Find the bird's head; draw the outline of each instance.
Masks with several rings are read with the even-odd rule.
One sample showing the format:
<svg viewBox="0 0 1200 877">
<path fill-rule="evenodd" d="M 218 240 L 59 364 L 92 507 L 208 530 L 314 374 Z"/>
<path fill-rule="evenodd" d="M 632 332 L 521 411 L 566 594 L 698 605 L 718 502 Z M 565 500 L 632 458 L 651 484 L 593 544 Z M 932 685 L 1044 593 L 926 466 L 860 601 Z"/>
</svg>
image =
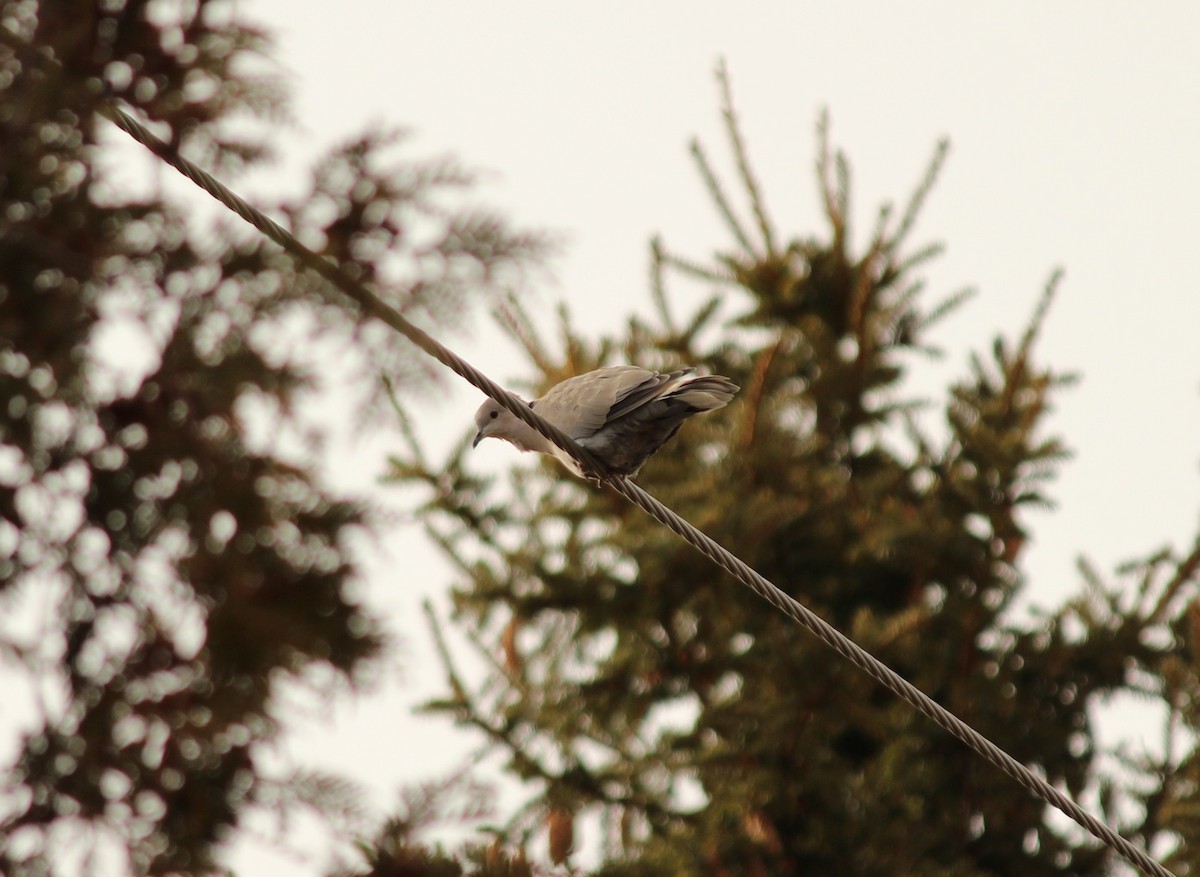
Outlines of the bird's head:
<svg viewBox="0 0 1200 877">
<path fill-rule="evenodd" d="M 516 443 L 514 439 L 529 428 L 513 414 L 494 400 L 488 398 L 476 412 L 475 421 L 477 432 L 472 444 L 475 448 L 484 438 L 493 437 Z"/>
</svg>

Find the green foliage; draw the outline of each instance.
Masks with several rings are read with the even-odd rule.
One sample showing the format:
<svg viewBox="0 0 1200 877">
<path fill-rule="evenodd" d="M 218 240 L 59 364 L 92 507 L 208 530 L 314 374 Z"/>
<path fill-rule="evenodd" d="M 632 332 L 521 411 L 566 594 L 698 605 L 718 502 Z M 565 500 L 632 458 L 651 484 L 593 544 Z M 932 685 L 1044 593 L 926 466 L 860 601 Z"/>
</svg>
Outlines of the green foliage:
<svg viewBox="0 0 1200 877">
<path fill-rule="evenodd" d="M 677 256 L 656 240 L 652 248 L 654 323 L 634 316 L 623 338 L 584 339 L 562 319 L 563 353 L 549 350 L 514 300 L 502 312 L 503 323 L 529 354 L 537 388 L 615 360 L 659 368 L 694 362 L 741 383 L 742 393 L 726 410 L 691 421 L 639 476 L 645 487 L 1020 760 L 1075 795 L 1097 793 L 1105 819 L 1155 849 L 1178 843 L 1173 867 L 1193 872 L 1196 762 L 1182 732 L 1196 720 L 1195 609 L 1197 555 L 1155 557 L 1131 606 L 1124 586 L 1092 583 L 1083 596 L 1027 626 L 1007 612 L 1024 585 L 1025 506 L 1049 503 L 1044 487 L 1068 454 L 1045 424 L 1054 392 L 1072 379 L 1038 362 L 1033 346 L 1059 280 L 1052 277 L 1023 337 L 977 357 L 943 402 L 945 439 L 929 435 L 906 377 L 912 357 L 936 353 L 930 329 L 968 294 L 926 305 L 920 269 L 939 249 L 908 242 L 946 152 L 942 144 L 900 216 L 885 206 L 860 251 L 850 224 L 850 169 L 820 124 L 817 169 L 826 229 L 820 236 L 786 238 L 775 229 L 746 155 L 722 73 L 723 103 L 738 178 L 754 221 L 744 224 L 720 176 L 699 145 L 692 152 L 732 243 L 706 263 Z M 465 438 L 446 459 L 428 457 L 410 436 L 410 452 L 394 462 L 397 481 L 426 484 L 425 525 L 459 570 L 455 618 L 491 669 L 477 685 L 469 684 L 443 643 L 450 691 L 430 707 L 478 730 L 535 795 L 509 822 L 509 839 L 519 844 L 541 831 L 546 812 L 598 816 L 604 831 L 602 874 L 1102 874 L 1114 867 L 1114 854 L 1048 820 L 1045 806 L 766 605 L 738 589 L 702 556 L 611 494 L 563 477 L 551 463 L 516 469 L 510 490 L 464 469 Z M 1125 692 L 1162 704 L 1170 714 L 1167 758 L 1139 757 L 1116 776 L 1103 771 L 1092 719 L 1095 707 Z M 674 317 L 665 286 L 673 275 L 697 280 L 718 291 L 690 315 Z"/>
<path fill-rule="evenodd" d="M 268 40 L 224 3 L 5 3 L 0 14 L 0 458 L 0 652 L 9 706 L 34 705 L 20 739 L 5 740 L 0 799 L 0 871 L 8 875 L 72 873 L 103 861 L 131 873 L 211 873 L 221 844 L 253 808 L 285 814 L 302 806 L 336 819 L 356 816 L 357 791 L 340 779 L 308 773 L 280 777 L 266 766 L 281 723 L 280 686 L 301 684 L 330 695 L 360 681 L 384 646 L 381 627 L 349 594 L 358 573 L 349 538 L 372 523 L 368 508 L 319 484 L 304 451 L 282 452 L 310 429 L 295 413 L 321 386 L 322 356 L 336 355 L 348 371 L 372 375 L 360 407 L 383 397 L 375 377 L 385 370 L 404 387 L 426 367 L 410 348 L 344 303 L 336 305 L 272 246 L 227 220 L 202 233 L 186 207 L 114 182 L 99 141 L 97 109 L 105 86 L 165 131 L 171 145 L 222 173 L 248 168 L 267 156 L 256 120 L 278 124 L 287 114 L 277 82 L 245 73 L 259 68 Z M 371 131 L 321 161 L 307 196 L 283 209 L 298 234 L 386 289 L 390 300 L 429 323 L 443 321 L 469 297 L 508 279 L 542 244 L 483 212 L 459 209 L 451 199 L 471 178 L 451 162 L 398 161 L 392 135 Z M 129 371 L 127 353 L 148 363 Z"/>
</svg>

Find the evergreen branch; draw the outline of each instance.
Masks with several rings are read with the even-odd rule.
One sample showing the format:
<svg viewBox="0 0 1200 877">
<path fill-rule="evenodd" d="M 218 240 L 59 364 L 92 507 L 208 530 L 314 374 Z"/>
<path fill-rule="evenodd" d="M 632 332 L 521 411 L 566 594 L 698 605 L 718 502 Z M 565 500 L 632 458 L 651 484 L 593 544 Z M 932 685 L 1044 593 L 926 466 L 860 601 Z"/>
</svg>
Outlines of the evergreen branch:
<svg viewBox="0 0 1200 877">
<path fill-rule="evenodd" d="M 1032 347 L 1045 320 L 1063 274 L 1062 269 L 1056 269 L 1049 279 L 1039 300 L 1032 317 L 1011 360 L 1006 369 L 1006 384 L 1003 398 L 1006 409 L 1011 408 L 1014 396 L 1018 388 L 1026 384 L 1025 376 Z M 1030 418 L 1036 418 L 1041 412 L 1046 388 L 1043 381 L 1037 381 L 1036 386 L 1038 393 L 1037 403 L 1031 407 Z M 1003 364 L 1003 360 L 998 353 L 998 359 Z"/>
<path fill-rule="evenodd" d="M 827 109 L 821 111 L 817 125 L 818 147 L 817 173 L 826 215 L 830 221 L 834 232 L 832 246 L 833 250 L 841 250 L 844 244 L 846 233 L 845 216 L 833 179 L 831 150 L 829 139 L 829 117 Z"/>
<path fill-rule="evenodd" d="M 572 331 L 570 320 L 570 312 L 566 301 L 560 301 L 556 308 L 556 312 L 559 334 L 565 356 L 564 366 L 569 374 L 579 374 L 588 369 L 580 369 L 580 360 L 584 345 L 580 338 Z"/>
<path fill-rule="evenodd" d="M 718 62 L 717 75 L 721 96 L 721 109 L 736 164 L 761 233 L 765 248 L 764 259 L 771 259 L 776 255 L 773 228 L 765 209 L 765 202 L 761 189 L 749 163 L 747 147 L 741 135 L 740 128 L 733 104 L 730 80 L 724 58 Z"/>
<path fill-rule="evenodd" d="M 663 251 L 663 266 L 672 268 L 687 276 L 700 280 L 725 285 L 739 285 L 736 277 L 731 269 L 722 272 L 706 267 L 695 261 Z M 734 262 L 732 258 L 725 257 L 721 260 L 727 263 Z"/>
<path fill-rule="evenodd" d="M 1099 572 L 1089 559 L 1081 556 L 1076 560 L 1076 568 L 1083 579 L 1085 587 L 1092 596 L 1100 596 L 1106 592 L 1106 587 Z"/>
<path fill-rule="evenodd" d="M 669 306 L 666 294 L 664 270 L 667 260 L 660 235 L 655 235 L 651 242 L 650 284 L 651 297 L 660 319 L 669 336 L 677 338 L 678 334 Z"/>
<path fill-rule="evenodd" d="M 1191 553 L 1177 565 L 1174 573 L 1169 581 L 1164 587 L 1163 592 L 1154 608 L 1147 616 L 1147 622 L 1152 624 L 1161 622 L 1164 618 L 1168 606 L 1185 586 L 1191 583 L 1200 583 L 1200 536 L 1193 545 Z"/>
<path fill-rule="evenodd" d="M 499 685 L 499 678 L 503 678 L 518 691 L 526 691 L 528 687 L 526 681 L 512 672 L 504 661 L 497 658 L 495 652 L 474 630 L 468 629 L 464 634 L 482 660 L 484 660 L 499 677 L 488 684 Z"/>
<path fill-rule="evenodd" d="M 1063 268 L 1056 268 L 1052 273 L 1046 284 L 1042 295 L 1039 300 L 1032 317 L 1018 347 L 1017 359 L 1024 362 L 1030 352 L 1052 303 L 1064 274 Z"/>
<path fill-rule="evenodd" d="M 920 427 L 915 416 L 916 412 L 916 406 L 903 408 L 900 413 L 905 425 L 905 431 L 917 451 L 916 465 L 924 468 L 936 477 L 942 477 L 938 472 L 934 471 L 936 455 L 931 443 Z"/>
<path fill-rule="evenodd" d="M 922 331 L 927 330 L 935 325 L 973 297 L 978 294 L 978 289 L 974 287 L 963 287 L 945 298 L 926 314 L 918 320 L 916 328 Z"/>
<path fill-rule="evenodd" d="M 544 373 L 553 372 L 553 365 L 545 354 L 545 346 L 537 335 L 537 331 L 532 320 L 515 295 L 509 290 L 492 312 L 499 323 L 515 338 L 537 368 Z"/>
<path fill-rule="evenodd" d="M 426 534 L 441 551 L 446 558 L 465 575 L 471 577 L 476 571 L 473 564 L 469 564 L 448 535 L 442 533 L 435 528 L 431 522 L 426 522 L 423 528 Z M 486 538 L 481 533 L 478 538 L 485 542 Z"/>
<path fill-rule="evenodd" d="M 428 469 L 424 454 L 411 420 L 399 402 L 395 385 L 391 378 L 384 373 L 380 378 L 384 386 L 386 397 L 396 417 L 401 435 L 407 443 L 409 450 L 418 462 L 424 469 Z"/>
<path fill-rule="evenodd" d="M 919 249 L 898 262 L 893 263 L 889 266 L 888 273 L 892 276 L 899 276 L 911 272 L 925 263 L 943 254 L 945 250 L 944 244 L 938 243 L 933 243 Z M 894 249 L 888 251 L 894 254 Z"/>
<path fill-rule="evenodd" d="M 393 817 L 395 824 L 407 834 L 430 828 L 440 822 L 452 821 L 459 823 L 477 822 L 493 815 L 493 806 L 488 799 L 491 788 L 470 777 L 471 765 L 466 764 L 442 779 L 424 782 L 403 788 L 397 814 Z"/>
<path fill-rule="evenodd" d="M 860 382 L 868 361 L 873 356 L 877 342 L 877 337 L 869 328 L 870 317 L 877 313 L 881 308 L 872 307 L 878 300 L 882 287 L 876 280 L 876 272 L 875 267 L 879 254 L 873 249 L 866 253 L 854 268 L 852 285 L 849 289 L 849 325 L 857 338 L 858 346 L 855 370 Z"/>
<path fill-rule="evenodd" d="M 1150 593 L 1153 589 L 1157 578 L 1157 574 L 1163 566 L 1171 562 L 1171 550 L 1165 547 L 1139 562 L 1122 565 L 1118 567 L 1118 574 L 1129 575 L 1137 572 L 1141 574 L 1137 592 L 1137 601 L 1143 601 L 1148 600 Z"/>
<path fill-rule="evenodd" d="M 922 327 L 921 321 L 913 317 L 916 301 L 923 293 L 927 286 L 925 279 L 917 279 L 905 286 L 896 297 L 892 310 L 902 318 L 910 319 L 910 328 L 915 331 Z"/>
<path fill-rule="evenodd" d="M 851 184 L 852 176 L 848 160 L 844 152 L 839 149 L 834 152 L 834 164 L 837 186 L 836 194 L 838 207 L 842 225 L 842 236 L 848 244 L 851 233 L 851 212 L 852 208 L 851 191 Z"/>
<path fill-rule="evenodd" d="M 713 296 L 699 308 L 682 333 L 680 337 L 690 344 L 695 335 L 711 320 L 723 302 L 720 296 Z"/>
<path fill-rule="evenodd" d="M 447 680 L 454 698 L 452 704 L 457 712 L 461 715 L 463 711 L 472 711 L 474 707 L 460 676 L 450 655 L 444 632 L 433 608 L 432 601 L 427 598 L 422 601 L 422 609 L 430 629 L 435 647 L 447 676 Z"/>
<path fill-rule="evenodd" d="M 613 341 L 609 338 L 602 338 L 595 350 L 589 350 L 587 341 L 572 329 L 569 310 L 566 301 L 560 301 L 557 311 L 561 342 L 565 353 L 564 374 L 559 374 L 560 369 L 552 368 L 546 373 L 547 384 L 553 384 L 556 376 L 560 378 L 583 373 L 597 367 L 606 361 L 613 348 Z"/>
<path fill-rule="evenodd" d="M 692 139 L 690 150 L 705 185 L 728 229 L 749 258 L 753 260 L 758 258 L 748 236 L 741 226 L 719 181 L 698 140 Z"/>
<path fill-rule="evenodd" d="M 897 251 L 911 231 L 921 210 L 939 175 L 948 155 L 950 142 L 944 137 L 937 145 L 921 181 L 910 197 L 899 225 L 888 244 L 892 252 Z"/>
<path fill-rule="evenodd" d="M 893 206 L 889 201 L 880 206 L 876 218 L 876 222 L 871 235 L 872 249 L 881 252 L 887 252 L 887 226 L 892 214 Z"/>
<path fill-rule="evenodd" d="M 320 816 L 326 818 L 342 832 L 348 833 L 366 824 L 370 815 L 366 801 L 366 790 L 360 784 L 340 775 L 309 769 L 294 769 L 288 777 L 270 781 L 276 788 L 278 797 L 291 796 L 296 803 L 306 806 Z"/>
<path fill-rule="evenodd" d="M 567 767 L 559 772 L 546 766 L 516 740 L 517 725 L 509 721 L 490 723 L 483 712 L 467 694 L 467 689 L 450 656 L 444 633 L 430 602 L 426 599 L 422 605 L 432 631 L 436 649 L 448 677 L 448 681 L 455 698 L 447 707 L 452 707 L 459 721 L 477 729 L 495 744 L 503 746 L 522 775 L 536 777 L 550 786 L 566 786 L 603 804 L 638 809 L 654 822 L 665 822 L 673 819 L 686 818 L 685 814 L 669 810 L 651 797 L 632 793 L 621 795 L 606 790 L 605 777 L 596 775 L 568 753 L 562 752 Z"/>
<path fill-rule="evenodd" d="M 743 407 L 744 415 L 737 444 L 743 451 L 749 450 L 754 444 L 757 422 L 766 392 L 766 380 L 772 364 L 785 343 L 782 333 L 774 343 L 757 357 L 748 385 L 745 389 L 744 397 L 746 401 Z"/>
</svg>

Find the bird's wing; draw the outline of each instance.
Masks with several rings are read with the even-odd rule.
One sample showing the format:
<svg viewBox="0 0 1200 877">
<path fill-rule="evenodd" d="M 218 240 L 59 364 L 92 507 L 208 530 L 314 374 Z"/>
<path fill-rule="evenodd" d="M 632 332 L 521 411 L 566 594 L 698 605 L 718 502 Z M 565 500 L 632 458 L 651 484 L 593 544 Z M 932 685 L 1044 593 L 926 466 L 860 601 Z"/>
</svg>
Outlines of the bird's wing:
<svg viewBox="0 0 1200 877">
<path fill-rule="evenodd" d="M 590 437 L 611 420 L 613 408 L 619 406 L 629 410 L 653 398 L 657 388 L 667 376 L 633 366 L 617 366 L 601 369 L 568 379 L 551 388 L 536 404 L 536 409 L 575 439 L 580 440 Z"/>
<path fill-rule="evenodd" d="M 640 383 L 631 383 L 618 397 L 607 413 L 606 422 L 611 422 L 628 415 L 640 408 L 670 393 L 680 385 L 685 377 L 693 369 L 684 369 L 667 374 L 644 372 L 645 378 Z"/>
</svg>

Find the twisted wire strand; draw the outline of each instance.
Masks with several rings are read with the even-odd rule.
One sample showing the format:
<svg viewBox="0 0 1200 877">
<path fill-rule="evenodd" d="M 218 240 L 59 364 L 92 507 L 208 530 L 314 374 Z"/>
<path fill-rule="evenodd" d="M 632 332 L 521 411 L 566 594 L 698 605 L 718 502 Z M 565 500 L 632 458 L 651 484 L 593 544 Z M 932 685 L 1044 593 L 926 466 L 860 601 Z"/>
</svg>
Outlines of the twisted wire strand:
<svg viewBox="0 0 1200 877">
<path fill-rule="evenodd" d="M 1024 788 L 1062 812 L 1147 873 L 1167 877 L 1170 871 L 1006 752 L 814 613 L 644 490 L 623 477 L 609 481 L 613 488 L 674 532 L 773 606 L 806 628 L 832 649 L 944 729 L 977 754 L 1015 780 Z"/>
<path fill-rule="evenodd" d="M 1043 801 L 1055 807 L 1143 871 L 1161 877 L 1175 877 L 1166 868 L 942 706 L 720 545 L 627 478 L 607 476 L 604 464 L 552 424 L 543 420 L 531 407 L 409 321 L 333 263 L 305 247 L 293 235 L 209 174 L 188 160 L 121 109 L 110 103 L 103 108 L 102 113 L 144 146 L 339 289 L 372 316 L 387 324 L 577 459 L 585 469 L 659 521 L 784 614 L 801 624 L 834 650 Z"/>
</svg>

